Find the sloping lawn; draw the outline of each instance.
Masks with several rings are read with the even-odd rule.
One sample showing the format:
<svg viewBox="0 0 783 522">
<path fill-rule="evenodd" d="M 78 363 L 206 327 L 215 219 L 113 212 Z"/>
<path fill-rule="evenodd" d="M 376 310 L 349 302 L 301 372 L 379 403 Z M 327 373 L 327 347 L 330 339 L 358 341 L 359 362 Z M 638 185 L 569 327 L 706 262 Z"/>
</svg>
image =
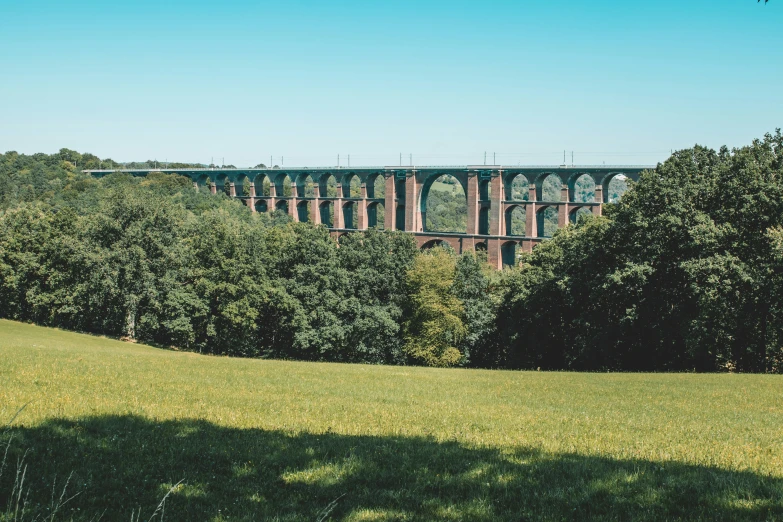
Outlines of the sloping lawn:
<svg viewBox="0 0 783 522">
<path fill-rule="evenodd" d="M 270 520 L 577 520 L 783 520 L 783 377 L 762 375 L 596 374 L 454 370 L 231 359 L 171 351 L 0 320 L 0 427 L 30 401 L 3 436 L 3 446 L 12 437 L 0 485 L 0 521 L 15 520 L 7 512 L 19 459 L 27 466 L 23 491 L 30 493 L 25 520 L 47 515 L 71 472 L 65 499 L 79 493 L 59 511 L 54 520 L 127 520 L 141 509 L 141 520 L 148 520 L 167 492 L 164 521 Z"/>
</svg>

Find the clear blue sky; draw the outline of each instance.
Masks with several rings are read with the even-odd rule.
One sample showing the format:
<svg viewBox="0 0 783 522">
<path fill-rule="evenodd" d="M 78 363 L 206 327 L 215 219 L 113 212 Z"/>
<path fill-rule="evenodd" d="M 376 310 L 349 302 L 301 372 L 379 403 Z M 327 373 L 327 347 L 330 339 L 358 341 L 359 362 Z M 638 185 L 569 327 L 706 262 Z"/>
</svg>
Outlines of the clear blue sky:
<svg viewBox="0 0 783 522">
<path fill-rule="evenodd" d="M 498 153 L 498 164 L 561 163 L 563 150 L 574 151 L 576 164 L 654 163 L 665 158 L 670 150 L 698 144 L 740 146 L 783 125 L 783 0 L 759 4 L 754 0 L 556 1 L 277 1 L 68 1 L 0 0 L 0 151 L 53 152 L 64 146 L 118 160 L 221 161 L 245 167 L 285 156 L 285 166 L 335 164 L 337 154 L 351 154 L 353 164 L 396 164 L 401 151 L 419 164 L 482 163 L 484 151 Z"/>
</svg>

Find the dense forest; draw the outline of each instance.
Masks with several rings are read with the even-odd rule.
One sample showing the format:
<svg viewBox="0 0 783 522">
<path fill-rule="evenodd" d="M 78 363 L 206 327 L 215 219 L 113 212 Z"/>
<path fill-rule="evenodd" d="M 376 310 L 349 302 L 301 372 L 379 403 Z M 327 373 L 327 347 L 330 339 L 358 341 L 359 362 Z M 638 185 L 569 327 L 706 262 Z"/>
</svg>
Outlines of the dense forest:
<svg viewBox="0 0 783 522">
<path fill-rule="evenodd" d="M 285 213 L 253 214 L 237 200 L 195 191 L 187 178 L 159 173 L 142 178 L 114 174 L 98 180 L 82 174 L 80 169 L 116 166 L 117 162 L 65 149 L 54 155 L 0 154 L 0 313 L 2 317 L 219 355 L 351 362 L 526 369 L 783 372 L 783 137 L 779 131 L 745 147 L 717 151 L 699 146 L 676 152 L 619 198 L 625 187 L 616 188 L 603 217 L 585 216 L 520 258 L 520 265 L 494 272 L 479 254 L 458 255 L 443 248 L 419 253 L 410 234 L 373 229 L 348 235 L 337 245 L 324 227 L 291 222 Z M 461 188 L 443 183 L 426 215 L 434 227 L 458 228 L 464 221 Z M 588 198 L 590 187 L 577 187 Z"/>
</svg>

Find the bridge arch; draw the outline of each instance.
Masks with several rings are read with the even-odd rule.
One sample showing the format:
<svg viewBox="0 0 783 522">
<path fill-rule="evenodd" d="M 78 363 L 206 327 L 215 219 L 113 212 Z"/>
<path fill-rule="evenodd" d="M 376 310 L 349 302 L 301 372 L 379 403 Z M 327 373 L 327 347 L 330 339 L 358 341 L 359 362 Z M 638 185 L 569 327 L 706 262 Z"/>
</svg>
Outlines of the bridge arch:
<svg viewBox="0 0 783 522">
<path fill-rule="evenodd" d="M 202 174 L 193 179 L 196 186 L 200 192 L 209 192 L 212 185 L 213 187 L 213 182 L 211 178 L 206 174 Z"/>
<path fill-rule="evenodd" d="M 326 173 L 320 177 L 319 183 L 319 187 L 320 197 L 337 198 L 338 194 L 337 188 L 338 184 L 336 177 L 331 173 Z"/>
<path fill-rule="evenodd" d="M 569 178 L 568 183 L 569 201 L 577 203 L 586 203 L 595 201 L 595 188 L 596 184 L 593 176 L 587 173 L 576 173 Z"/>
<path fill-rule="evenodd" d="M 361 187 L 362 181 L 359 175 L 354 172 L 348 172 L 343 174 L 341 183 L 342 189 L 342 198 L 361 198 Z"/>
<path fill-rule="evenodd" d="M 383 203 L 378 201 L 372 201 L 367 204 L 367 212 L 368 228 L 376 228 L 381 230 L 385 228 L 385 207 Z"/>
<path fill-rule="evenodd" d="M 578 206 L 569 208 L 569 223 L 577 223 L 581 215 L 592 215 L 593 213 L 592 208 L 587 206 Z"/>
<path fill-rule="evenodd" d="M 385 198 L 385 184 L 386 178 L 382 173 L 378 172 L 367 175 L 366 182 L 367 197 L 370 199 L 378 199 Z"/>
<path fill-rule="evenodd" d="M 343 202 L 342 206 L 343 220 L 343 228 L 353 230 L 358 228 L 358 205 L 356 201 L 349 200 Z"/>
<path fill-rule="evenodd" d="M 605 175 L 601 181 L 602 193 L 602 203 L 615 203 L 627 190 L 628 186 L 627 182 L 629 178 L 622 172 L 610 172 Z"/>
<path fill-rule="evenodd" d="M 561 201 L 561 192 L 563 184 L 561 177 L 555 172 L 544 172 L 537 177 L 535 181 L 536 195 L 536 201 L 553 202 L 557 202 Z"/>
<path fill-rule="evenodd" d="M 525 174 L 521 173 L 511 173 L 506 178 L 504 182 L 505 198 L 508 201 L 525 201 L 529 200 L 529 189 L 531 182 Z"/>
<path fill-rule="evenodd" d="M 507 236 L 526 236 L 527 233 L 526 224 L 527 226 L 526 205 L 513 205 L 506 208 L 505 223 L 506 227 L 505 234 Z"/>
<path fill-rule="evenodd" d="M 304 172 L 299 174 L 296 178 L 296 182 L 295 184 L 296 190 L 295 194 L 297 198 L 312 198 L 316 197 L 316 187 L 317 185 L 311 173 Z"/>
<path fill-rule="evenodd" d="M 310 205 L 308 200 L 302 200 L 297 202 L 296 209 L 297 220 L 300 222 L 311 222 L 312 220 L 310 213 Z"/>
<path fill-rule="evenodd" d="M 253 178 L 253 182 L 255 189 L 257 197 L 271 197 L 271 183 L 269 177 L 263 173 L 259 173 Z"/>
<path fill-rule="evenodd" d="M 478 234 L 483 235 L 489 235 L 490 219 L 490 208 L 492 197 L 492 190 L 491 179 L 483 179 L 479 178 L 478 185 L 479 192 L 478 197 L 479 208 L 478 209 Z"/>
<path fill-rule="evenodd" d="M 407 203 L 406 198 L 406 183 L 405 179 L 395 177 L 394 182 L 395 190 L 394 192 L 396 196 L 394 212 L 393 211 L 394 227 L 396 230 L 403 231 L 407 230 L 406 225 L 406 207 Z M 415 202 L 410 203 L 415 205 Z"/>
<path fill-rule="evenodd" d="M 519 245 L 517 241 L 505 241 L 500 245 L 501 261 L 503 266 L 517 266 L 520 249 Z"/>
<path fill-rule="evenodd" d="M 537 236 L 543 238 L 550 238 L 558 228 L 558 209 L 557 205 L 542 205 L 536 207 Z"/>
<path fill-rule="evenodd" d="M 447 173 L 432 173 L 423 182 L 419 204 L 421 216 L 421 223 L 423 231 L 465 233 L 467 229 L 467 176 L 457 176 Z"/>
<path fill-rule="evenodd" d="M 285 200 L 280 200 L 275 203 L 275 210 L 285 212 L 287 215 L 289 211 L 289 201 L 284 199 Z"/>
<path fill-rule="evenodd" d="M 293 185 L 291 179 L 287 173 L 280 173 L 275 176 L 275 197 L 284 197 L 288 198 L 293 196 Z"/>
<path fill-rule="evenodd" d="M 256 212 L 262 213 L 266 213 L 269 209 L 267 200 L 263 199 L 260 199 L 255 201 L 255 208 Z"/>
<path fill-rule="evenodd" d="M 214 175 L 214 184 L 216 187 L 216 193 L 223 193 L 228 196 L 230 193 L 230 181 L 228 175 L 221 172 L 219 172 Z"/>
<path fill-rule="evenodd" d="M 433 238 L 435 239 L 430 239 L 423 243 L 420 247 L 420 251 L 424 251 L 429 250 L 433 248 L 440 247 L 445 248 L 456 251 L 457 250 L 451 242 L 446 239 L 442 238 Z"/>
<path fill-rule="evenodd" d="M 328 200 L 320 203 L 319 208 L 320 216 L 320 220 L 322 224 L 328 228 L 335 228 L 334 215 L 334 204 L 332 200 Z"/>
<path fill-rule="evenodd" d="M 230 181 L 234 186 L 234 193 L 236 197 L 248 197 L 250 194 L 250 187 L 251 179 L 247 174 L 243 172 L 239 172 L 230 177 Z"/>
</svg>

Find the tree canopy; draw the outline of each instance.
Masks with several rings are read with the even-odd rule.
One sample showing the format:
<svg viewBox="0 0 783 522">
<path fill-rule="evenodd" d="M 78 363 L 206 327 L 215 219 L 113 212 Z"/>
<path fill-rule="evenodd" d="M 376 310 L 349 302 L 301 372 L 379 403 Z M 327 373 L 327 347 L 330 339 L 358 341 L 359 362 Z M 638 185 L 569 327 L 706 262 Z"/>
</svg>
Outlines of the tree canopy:
<svg viewBox="0 0 783 522">
<path fill-rule="evenodd" d="M 283 212 L 253 214 L 237 199 L 195 191 L 188 178 L 155 172 L 142 179 L 117 173 L 95 180 L 78 169 L 117 164 L 110 160 L 65 149 L 51 155 L 0 154 L 0 316 L 212 354 L 325 361 L 504 368 L 594 370 L 783 372 L 783 138 L 779 130 L 745 147 L 717 151 L 699 146 L 677 152 L 641 178 L 600 217 L 586 215 L 521 257 L 518 265 L 498 272 L 489 268 L 482 253 L 458 254 L 442 247 L 419 253 L 411 234 L 373 229 L 344 236 L 338 246 L 325 227 L 293 222 Z M 452 196 L 449 190 L 440 190 L 433 201 L 450 208 Z"/>
</svg>

